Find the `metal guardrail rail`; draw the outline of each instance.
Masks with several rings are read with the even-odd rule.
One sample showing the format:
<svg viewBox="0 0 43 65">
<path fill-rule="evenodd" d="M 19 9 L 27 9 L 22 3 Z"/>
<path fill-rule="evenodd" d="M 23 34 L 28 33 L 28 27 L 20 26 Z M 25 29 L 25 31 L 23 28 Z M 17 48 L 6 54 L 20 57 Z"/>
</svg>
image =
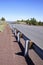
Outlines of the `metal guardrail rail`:
<svg viewBox="0 0 43 65">
<path fill-rule="evenodd" d="M 43 59 L 43 50 L 39 48 L 36 44 L 29 39 L 23 34 L 21 33 L 23 32 L 21 32 L 14 27 L 11 27 L 12 30 L 15 35 L 16 39 L 17 37 L 17 42 L 20 43 L 20 39 L 21 37 L 25 40 L 25 44 L 24 55 L 26 58 L 28 55 L 28 50 L 31 48 L 38 54 L 41 59 Z"/>
</svg>

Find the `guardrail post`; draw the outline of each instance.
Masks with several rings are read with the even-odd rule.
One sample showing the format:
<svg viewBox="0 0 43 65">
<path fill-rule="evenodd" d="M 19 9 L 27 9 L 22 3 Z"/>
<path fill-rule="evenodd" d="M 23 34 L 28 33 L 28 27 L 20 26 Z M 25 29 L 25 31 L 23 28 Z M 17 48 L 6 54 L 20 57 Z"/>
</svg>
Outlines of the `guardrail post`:
<svg viewBox="0 0 43 65">
<path fill-rule="evenodd" d="M 20 42 L 20 32 L 18 32 L 17 37 L 17 41 Z"/>
<path fill-rule="evenodd" d="M 15 37 L 17 33 L 16 32 L 16 28 L 15 31 Z"/>
<path fill-rule="evenodd" d="M 27 56 L 28 54 L 29 44 L 29 40 L 26 40 L 25 43 L 25 49 L 24 56 Z"/>
<path fill-rule="evenodd" d="M 26 57 L 28 55 L 28 51 L 31 47 L 32 49 L 33 42 L 30 40 L 26 40 L 25 45 L 25 49 L 24 56 Z"/>
<path fill-rule="evenodd" d="M 14 34 L 15 32 L 14 27 L 12 30 Z"/>
</svg>

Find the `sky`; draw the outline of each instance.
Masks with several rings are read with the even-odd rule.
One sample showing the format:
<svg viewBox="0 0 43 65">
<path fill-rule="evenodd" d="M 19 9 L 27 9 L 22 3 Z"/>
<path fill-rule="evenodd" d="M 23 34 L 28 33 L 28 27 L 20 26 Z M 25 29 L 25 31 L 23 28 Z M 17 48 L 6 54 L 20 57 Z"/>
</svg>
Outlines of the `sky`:
<svg viewBox="0 0 43 65">
<path fill-rule="evenodd" d="M 29 19 L 34 17 L 35 19 L 39 21 L 39 20 L 42 21 L 43 21 L 43 0 L 0 0 L 0 19 L 1 17 L 5 17 L 5 19 L 9 21 L 13 21 L 21 19 Z"/>
</svg>

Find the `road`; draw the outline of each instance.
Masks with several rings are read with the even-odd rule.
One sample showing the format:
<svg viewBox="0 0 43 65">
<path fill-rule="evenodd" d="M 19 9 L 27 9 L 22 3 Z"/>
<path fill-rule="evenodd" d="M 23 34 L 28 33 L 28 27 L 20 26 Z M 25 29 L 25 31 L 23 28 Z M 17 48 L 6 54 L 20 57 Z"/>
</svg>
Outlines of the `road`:
<svg viewBox="0 0 43 65">
<path fill-rule="evenodd" d="M 20 24 L 14 24 L 13 27 L 17 28 L 19 30 L 26 36 L 30 39 L 43 50 L 43 26 L 32 26 Z"/>
</svg>

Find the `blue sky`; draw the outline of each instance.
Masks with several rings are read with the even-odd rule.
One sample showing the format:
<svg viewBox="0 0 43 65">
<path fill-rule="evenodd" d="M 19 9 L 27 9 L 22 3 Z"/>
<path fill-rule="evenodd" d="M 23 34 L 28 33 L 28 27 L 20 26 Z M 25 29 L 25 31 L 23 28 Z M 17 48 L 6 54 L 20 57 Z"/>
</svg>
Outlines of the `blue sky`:
<svg viewBox="0 0 43 65">
<path fill-rule="evenodd" d="M 13 21 L 19 19 L 28 19 L 29 17 L 29 19 L 34 17 L 35 18 L 38 20 L 39 20 L 43 21 L 43 0 L 0 0 L 0 18 L 3 17 L 7 18 L 6 19 L 6 20 Z"/>
</svg>

